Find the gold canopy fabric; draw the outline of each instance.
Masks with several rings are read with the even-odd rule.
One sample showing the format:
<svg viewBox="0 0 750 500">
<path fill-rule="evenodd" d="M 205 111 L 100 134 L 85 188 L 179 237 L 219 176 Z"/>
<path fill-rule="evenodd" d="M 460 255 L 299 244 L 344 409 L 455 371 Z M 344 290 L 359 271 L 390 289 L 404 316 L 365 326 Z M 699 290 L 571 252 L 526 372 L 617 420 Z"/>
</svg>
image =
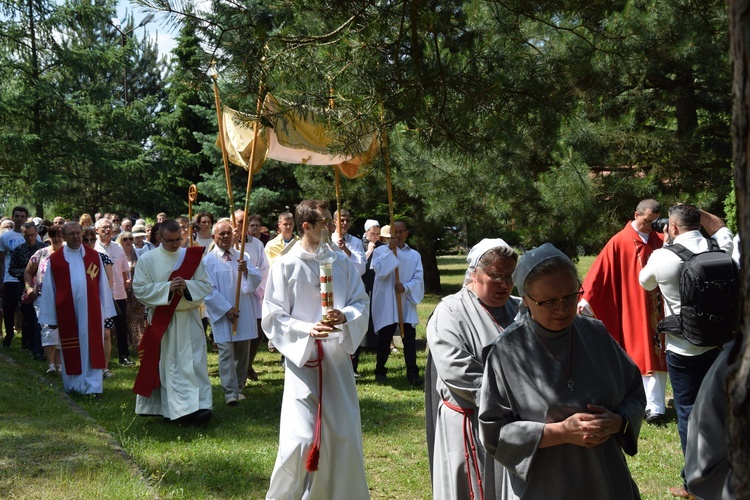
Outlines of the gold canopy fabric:
<svg viewBox="0 0 750 500">
<path fill-rule="evenodd" d="M 356 142 L 354 153 L 336 153 L 334 149 L 336 142 L 333 132 L 317 118 L 320 114 L 304 108 L 294 107 L 267 94 L 263 106 L 263 120 L 272 125 L 259 127 L 255 159 L 252 171 L 254 175 L 259 171 L 266 159 L 271 159 L 296 164 L 333 166 L 348 178 L 355 178 L 364 174 L 360 167 L 372 161 L 378 152 L 379 144 L 376 132 L 366 133 Z M 223 106 L 225 144 L 229 160 L 234 164 L 247 168 L 250 161 L 253 139 L 253 121 L 251 116 Z"/>
</svg>

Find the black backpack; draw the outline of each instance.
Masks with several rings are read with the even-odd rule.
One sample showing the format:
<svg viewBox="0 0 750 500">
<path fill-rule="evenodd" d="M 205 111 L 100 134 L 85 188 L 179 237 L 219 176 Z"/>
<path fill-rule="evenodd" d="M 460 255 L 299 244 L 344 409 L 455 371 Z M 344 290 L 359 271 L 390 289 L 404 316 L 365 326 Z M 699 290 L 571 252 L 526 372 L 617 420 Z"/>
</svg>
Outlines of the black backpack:
<svg viewBox="0 0 750 500">
<path fill-rule="evenodd" d="M 695 254 L 680 244 L 664 247 L 679 256 L 683 263 L 680 273 L 680 295 L 681 307 L 679 316 L 680 330 L 685 338 L 696 346 L 719 346 L 733 339 L 738 328 L 739 284 L 739 267 L 732 257 L 720 249 L 715 239 L 709 239 L 709 250 Z"/>
</svg>

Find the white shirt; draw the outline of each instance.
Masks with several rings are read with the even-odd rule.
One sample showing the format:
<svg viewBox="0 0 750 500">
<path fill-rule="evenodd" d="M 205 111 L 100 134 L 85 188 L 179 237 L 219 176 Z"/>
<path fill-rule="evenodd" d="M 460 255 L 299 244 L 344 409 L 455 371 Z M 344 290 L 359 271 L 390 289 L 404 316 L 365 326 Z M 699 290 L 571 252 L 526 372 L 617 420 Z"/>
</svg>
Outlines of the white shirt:
<svg viewBox="0 0 750 500">
<path fill-rule="evenodd" d="M 344 237 L 345 244 L 351 253 L 350 259 L 361 277 L 366 272 L 366 261 L 365 252 L 361 240 L 353 237 L 347 233 Z M 337 247 L 337 242 L 339 238 L 338 234 L 334 232 L 331 238 L 334 246 Z"/>
<path fill-rule="evenodd" d="M 420 254 L 407 245 L 398 249 L 397 257 L 387 245 L 382 245 L 374 250 L 370 267 L 375 271 L 372 299 L 372 314 L 374 330 L 378 331 L 384 327 L 398 322 L 398 315 L 395 288 L 395 269 L 399 269 L 399 279 L 405 289 L 401 297 L 404 322 L 414 325 L 418 324 L 417 304 L 423 300 L 424 294 L 423 268 Z"/>
<path fill-rule="evenodd" d="M 107 254 L 113 264 L 112 268 L 113 272 L 113 284 L 112 295 L 115 300 L 122 300 L 127 298 L 127 294 L 124 287 L 124 276 L 130 271 L 128 260 L 121 246 L 113 240 L 106 247 L 98 238 L 94 248 L 99 252 Z"/>
<path fill-rule="evenodd" d="M 0 236 L 0 251 L 5 253 L 5 258 L 3 276 L 3 283 L 8 282 L 19 282 L 19 280 L 9 274 L 8 271 L 13 250 L 17 247 L 25 242 L 22 232 L 18 232 L 11 230 Z"/>
<path fill-rule="evenodd" d="M 665 316 L 679 314 L 681 307 L 679 286 L 681 269 L 683 262 L 678 255 L 666 248 L 662 248 L 654 251 L 647 264 L 641 271 L 639 275 L 639 283 L 647 290 L 652 290 L 659 286 L 662 296 L 668 307 L 665 304 L 664 311 Z M 700 355 L 716 347 L 702 347 L 696 346 L 683 337 L 671 334 L 666 336 L 667 344 L 666 349 L 680 355 L 689 356 Z M 679 234 L 674 240 L 673 244 L 680 244 L 693 253 L 699 253 L 709 249 L 709 244 L 698 229 Z M 712 237 L 722 250 L 731 255 L 733 247 L 732 235 L 728 228 L 722 227 Z"/>
<path fill-rule="evenodd" d="M 261 281 L 255 290 L 253 298 L 257 313 L 256 319 L 262 318 L 262 303 L 264 296 L 269 270 L 269 264 L 264 250 L 264 246 L 259 239 L 253 237 L 248 239 L 245 245 L 245 252 L 249 257 L 249 263 L 257 268 L 261 277 Z"/>
</svg>

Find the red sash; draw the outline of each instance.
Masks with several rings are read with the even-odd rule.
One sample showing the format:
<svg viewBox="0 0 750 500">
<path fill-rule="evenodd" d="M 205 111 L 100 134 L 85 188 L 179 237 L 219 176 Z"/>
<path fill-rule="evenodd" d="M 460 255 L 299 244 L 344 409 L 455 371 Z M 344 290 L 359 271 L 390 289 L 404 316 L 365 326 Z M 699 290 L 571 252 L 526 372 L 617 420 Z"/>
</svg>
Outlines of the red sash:
<svg viewBox="0 0 750 500">
<path fill-rule="evenodd" d="M 82 375 L 82 368 L 79 331 L 74 304 L 69 265 L 65 259 L 64 250 L 50 254 L 49 265 L 52 271 L 56 287 L 55 304 L 59 334 L 66 373 L 70 375 Z M 86 275 L 86 287 L 88 322 L 88 335 L 89 357 L 91 368 L 96 369 L 105 369 L 105 360 L 103 338 L 102 306 L 100 297 L 99 274 L 102 270 L 100 257 L 98 252 L 83 245 L 83 262 Z"/>
<path fill-rule="evenodd" d="M 174 293 L 169 304 L 156 307 L 151 322 L 146 328 L 138 347 L 138 353 L 140 360 L 140 365 L 133 389 L 136 394 L 146 397 L 150 397 L 154 388 L 160 387 L 159 371 L 160 345 L 162 338 L 168 328 L 178 304 L 182 298 L 181 294 Z M 183 261 L 179 268 L 173 271 L 168 280 L 178 277 L 188 280 L 192 277 L 201 261 L 205 247 L 197 246 L 185 248 L 186 253 Z"/>
</svg>

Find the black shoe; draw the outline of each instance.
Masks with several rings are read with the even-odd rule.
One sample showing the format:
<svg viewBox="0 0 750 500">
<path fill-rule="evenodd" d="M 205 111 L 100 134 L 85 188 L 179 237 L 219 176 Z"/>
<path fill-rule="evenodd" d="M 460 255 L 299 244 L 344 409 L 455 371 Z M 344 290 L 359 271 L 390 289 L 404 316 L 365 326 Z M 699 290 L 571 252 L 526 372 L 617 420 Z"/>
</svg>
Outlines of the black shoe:
<svg viewBox="0 0 750 500">
<path fill-rule="evenodd" d="M 387 376 L 384 374 L 376 374 L 375 378 L 377 383 L 387 383 Z"/>
<path fill-rule="evenodd" d="M 180 425 L 187 426 L 195 426 L 202 425 L 207 423 L 211 420 L 212 416 L 212 411 L 207 409 L 200 409 L 200 410 L 173 420 L 172 421 Z"/>
<path fill-rule="evenodd" d="M 650 424 L 656 424 L 654 425 L 661 423 L 665 415 L 652 412 L 650 409 L 645 411 L 645 421 Z"/>
<path fill-rule="evenodd" d="M 126 358 L 121 358 L 119 362 L 120 365 L 126 367 L 131 367 L 135 365 L 136 364 L 132 361 L 128 359 L 130 358 L 124 357 Z"/>
<path fill-rule="evenodd" d="M 424 380 L 419 377 L 412 377 L 410 378 L 409 379 L 409 383 L 414 387 L 424 387 Z"/>
</svg>

